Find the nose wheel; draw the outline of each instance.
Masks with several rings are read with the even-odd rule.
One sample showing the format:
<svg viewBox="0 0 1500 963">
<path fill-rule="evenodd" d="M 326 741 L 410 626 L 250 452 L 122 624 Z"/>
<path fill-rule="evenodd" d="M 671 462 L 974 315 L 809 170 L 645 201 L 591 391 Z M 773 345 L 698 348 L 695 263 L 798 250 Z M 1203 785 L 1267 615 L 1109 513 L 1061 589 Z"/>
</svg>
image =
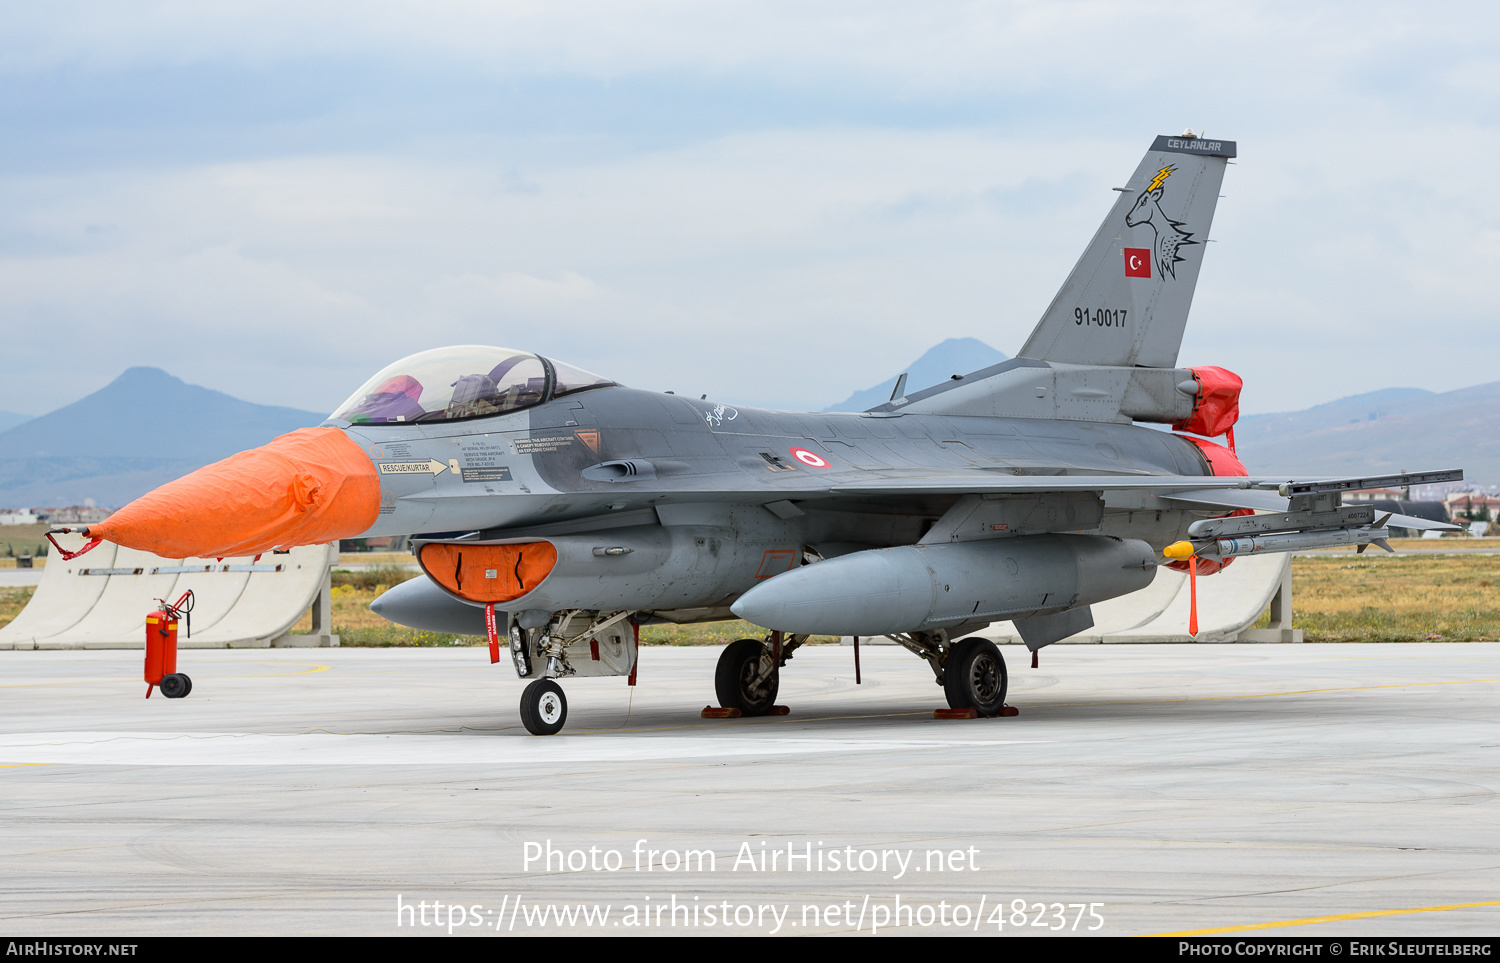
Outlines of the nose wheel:
<svg viewBox="0 0 1500 963">
<path fill-rule="evenodd" d="M 563 689 L 550 679 L 540 679 L 529 684 L 524 691 L 520 701 L 520 716 L 527 730 L 534 735 L 552 735 L 560 731 L 566 722 L 567 704 Z"/>
</svg>

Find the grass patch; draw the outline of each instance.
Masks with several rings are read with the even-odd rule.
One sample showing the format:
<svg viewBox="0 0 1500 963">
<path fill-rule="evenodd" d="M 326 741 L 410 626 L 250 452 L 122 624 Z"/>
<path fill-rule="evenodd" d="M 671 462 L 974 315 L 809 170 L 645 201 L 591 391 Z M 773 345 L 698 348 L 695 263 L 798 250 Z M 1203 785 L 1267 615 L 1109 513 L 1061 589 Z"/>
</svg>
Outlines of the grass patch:
<svg viewBox="0 0 1500 963">
<path fill-rule="evenodd" d="M 0 526 L 0 558 L 8 559 L 21 555 L 44 556 L 52 550 L 45 538 L 45 533 L 51 526 L 47 524 Z"/>
<path fill-rule="evenodd" d="M 30 600 L 35 591 L 35 587 L 20 587 L 0 588 L 0 627 L 5 626 L 15 619 Z"/>
<path fill-rule="evenodd" d="M 644 625 L 639 632 L 641 645 L 707 646 L 723 645 L 741 638 L 761 638 L 768 634 L 768 630 L 741 620 L 680 625 Z M 807 644 L 839 644 L 840 638 L 836 636 L 813 636 Z"/>
<path fill-rule="evenodd" d="M 334 589 L 347 588 L 370 592 L 375 595 L 422 574 L 420 571 L 396 566 L 382 566 L 358 571 L 335 569 L 331 574 L 331 584 Z"/>
<path fill-rule="evenodd" d="M 1308 642 L 1488 641 L 1500 638 L 1500 556 L 1394 556 L 1369 554 L 1360 558 L 1294 558 L 1293 563 L 1293 622 Z"/>
<path fill-rule="evenodd" d="M 470 646 L 486 644 L 484 638 L 415 630 L 387 622 L 382 626 L 354 627 L 339 625 L 333 630 L 340 638 L 340 647 L 443 647 Z"/>
</svg>

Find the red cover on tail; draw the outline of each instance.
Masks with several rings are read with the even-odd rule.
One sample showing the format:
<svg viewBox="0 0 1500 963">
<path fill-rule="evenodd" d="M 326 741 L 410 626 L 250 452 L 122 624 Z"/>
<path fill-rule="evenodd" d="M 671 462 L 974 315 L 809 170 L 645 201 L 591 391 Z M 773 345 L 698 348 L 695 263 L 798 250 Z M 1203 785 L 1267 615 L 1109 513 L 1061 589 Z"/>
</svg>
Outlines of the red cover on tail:
<svg viewBox="0 0 1500 963">
<path fill-rule="evenodd" d="M 1238 375 L 1219 367 L 1207 366 L 1190 368 L 1199 387 L 1193 412 L 1187 419 L 1173 425 L 1173 429 L 1209 437 L 1216 437 L 1229 431 L 1239 418 L 1239 397 L 1243 382 Z"/>
</svg>

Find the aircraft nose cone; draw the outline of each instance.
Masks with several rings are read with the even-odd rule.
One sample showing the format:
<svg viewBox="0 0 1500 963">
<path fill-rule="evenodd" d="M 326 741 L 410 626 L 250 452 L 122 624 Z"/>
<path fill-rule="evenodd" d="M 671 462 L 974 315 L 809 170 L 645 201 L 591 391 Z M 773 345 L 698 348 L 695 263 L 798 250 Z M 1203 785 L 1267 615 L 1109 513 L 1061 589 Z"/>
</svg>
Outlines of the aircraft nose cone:
<svg viewBox="0 0 1500 963">
<path fill-rule="evenodd" d="M 243 556 L 355 536 L 372 527 L 380 512 L 379 475 L 361 448 L 338 428 L 302 428 L 258 447 L 204 467 L 148 493 L 88 529 L 90 535 L 169 558 Z"/>
</svg>

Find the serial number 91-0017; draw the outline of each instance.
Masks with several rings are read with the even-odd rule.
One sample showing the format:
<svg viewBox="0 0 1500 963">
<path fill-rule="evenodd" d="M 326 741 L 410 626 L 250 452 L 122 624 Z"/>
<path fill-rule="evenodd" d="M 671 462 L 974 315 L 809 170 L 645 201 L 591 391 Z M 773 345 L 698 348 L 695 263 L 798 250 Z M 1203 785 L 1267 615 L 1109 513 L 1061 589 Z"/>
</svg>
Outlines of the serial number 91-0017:
<svg viewBox="0 0 1500 963">
<path fill-rule="evenodd" d="M 1075 324 L 1082 326 L 1095 326 L 1103 328 L 1122 328 L 1126 325 L 1127 309 L 1109 309 L 1105 308 L 1093 309 L 1075 308 Z"/>
</svg>

